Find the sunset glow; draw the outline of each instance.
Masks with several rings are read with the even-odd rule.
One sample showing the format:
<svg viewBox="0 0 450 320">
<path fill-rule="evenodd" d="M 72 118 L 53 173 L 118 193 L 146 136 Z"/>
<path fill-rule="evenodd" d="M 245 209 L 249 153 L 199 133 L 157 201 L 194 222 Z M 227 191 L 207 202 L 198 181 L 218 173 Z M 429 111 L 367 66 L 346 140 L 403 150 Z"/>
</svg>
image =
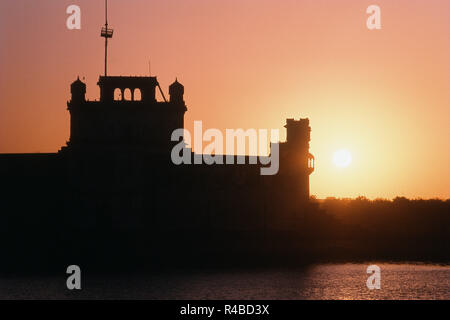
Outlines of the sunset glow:
<svg viewBox="0 0 450 320">
<path fill-rule="evenodd" d="M 202 120 L 206 128 L 280 129 L 281 140 L 285 139 L 285 118 L 309 118 L 312 130 L 310 148 L 316 160 L 315 172 L 310 177 L 310 193 L 322 199 L 329 196 L 346 197 L 392 198 L 398 196 L 432 198 L 450 198 L 450 121 L 450 1 L 378 0 L 382 13 L 382 30 L 367 30 L 365 9 L 371 2 L 356 0 L 331 1 L 223 0 L 187 0 L 123 1 L 111 0 L 109 6 L 109 22 L 115 33 L 109 44 L 109 75 L 156 75 L 165 93 L 176 77 L 185 87 L 185 99 L 188 110 L 185 117 L 185 127 L 192 132 L 194 120 Z M 103 71 L 103 41 L 99 32 L 104 20 L 104 1 L 83 0 L 75 1 L 82 9 L 81 30 L 66 30 L 66 7 L 74 1 L 17 1 L 0 2 L 0 153 L 57 152 L 69 137 L 69 118 L 66 103 L 70 96 L 70 85 L 78 76 L 85 77 L 88 99 L 99 99 L 98 77 Z M 344 142 L 351 153 L 338 162 L 330 160 Z M 344 174 L 335 167 L 348 167 Z"/>
</svg>

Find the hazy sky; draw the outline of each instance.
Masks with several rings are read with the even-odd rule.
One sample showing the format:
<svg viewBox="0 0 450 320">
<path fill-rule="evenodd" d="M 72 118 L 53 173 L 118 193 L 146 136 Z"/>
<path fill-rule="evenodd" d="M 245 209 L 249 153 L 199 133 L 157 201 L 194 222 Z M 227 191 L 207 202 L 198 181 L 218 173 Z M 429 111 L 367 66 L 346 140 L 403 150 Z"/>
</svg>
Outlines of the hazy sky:
<svg viewBox="0 0 450 320">
<path fill-rule="evenodd" d="M 185 119 L 187 129 L 192 130 L 194 120 L 203 120 L 203 128 L 280 128 L 283 140 L 285 118 L 309 117 L 312 128 L 311 152 L 316 156 L 316 170 L 311 176 L 311 193 L 321 198 L 326 196 L 351 197 L 362 195 L 370 197 L 450 197 L 450 0 L 309 0 L 110 0 L 109 23 L 116 30 L 110 44 L 109 75 L 148 75 L 148 62 L 151 58 L 151 73 L 157 76 L 164 91 L 176 76 L 185 86 L 185 98 L 188 108 Z M 0 152 L 56 152 L 69 138 L 69 116 L 65 102 L 70 99 L 69 85 L 79 75 L 86 78 L 88 99 L 99 98 L 98 77 L 103 71 L 104 41 L 99 35 L 104 19 L 103 0 L 64 1 L 60 0 L 1 0 L 0 5 Z M 365 9 L 373 3 L 381 7 L 381 30 L 367 30 Z M 68 30 L 66 9 L 71 3 L 81 6 L 81 30 Z M 354 161 L 347 168 L 339 169 L 332 162 L 333 152 L 346 147 L 351 153 Z"/>
</svg>

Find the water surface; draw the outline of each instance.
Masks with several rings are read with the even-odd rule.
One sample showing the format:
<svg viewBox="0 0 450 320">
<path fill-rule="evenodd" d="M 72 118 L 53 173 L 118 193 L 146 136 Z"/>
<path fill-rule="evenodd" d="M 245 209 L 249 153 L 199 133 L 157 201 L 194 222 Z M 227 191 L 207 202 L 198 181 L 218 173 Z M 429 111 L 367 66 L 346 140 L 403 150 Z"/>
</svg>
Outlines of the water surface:
<svg viewBox="0 0 450 320">
<path fill-rule="evenodd" d="M 250 271 L 245 270 L 229 272 L 219 271 L 150 275 L 114 276 L 90 276 L 83 274 L 81 291 L 68 291 L 65 285 L 66 278 L 64 274 L 59 277 L 42 277 L 0 278 L 0 299 L 290 299 L 450 299 L 450 266 L 410 264 L 373 263 L 381 267 L 381 289 L 369 290 L 366 285 L 366 281 L 369 276 L 366 272 L 367 264 L 321 264 L 302 269 Z"/>
</svg>

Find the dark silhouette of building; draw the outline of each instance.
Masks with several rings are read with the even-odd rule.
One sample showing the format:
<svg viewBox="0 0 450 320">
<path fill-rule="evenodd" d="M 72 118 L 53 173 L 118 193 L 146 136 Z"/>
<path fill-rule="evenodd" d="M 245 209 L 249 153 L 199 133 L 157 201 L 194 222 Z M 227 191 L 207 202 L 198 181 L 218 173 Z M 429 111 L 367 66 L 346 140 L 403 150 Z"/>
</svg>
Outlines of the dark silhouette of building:
<svg viewBox="0 0 450 320">
<path fill-rule="evenodd" d="M 314 158 L 309 152 L 310 128 L 308 119 L 287 119 L 287 141 L 279 143 L 279 170 L 277 175 L 260 175 L 261 163 L 252 164 L 252 157 L 244 156 L 245 164 L 238 164 L 237 156 L 233 156 L 235 164 L 174 164 L 171 159 L 172 148 L 180 141 L 171 141 L 172 131 L 184 127 L 184 115 L 187 109 L 184 99 L 184 87 L 176 80 L 169 88 L 168 102 L 155 77 L 127 77 L 101 76 L 98 82 L 100 93 L 100 101 L 86 101 L 86 86 L 79 78 L 71 84 L 71 98 L 67 105 L 70 115 L 70 138 L 57 154 L 0 154 L 0 175 L 3 181 L 1 192 L 3 207 L 3 218 L 7 223 L 9 240 L 17 236 L 15 249 L 10 254 L 17 254 L 17 248 L 31 260 L 36 250 L 23 250 L 33 243 L 43 248 L 54 247 L 56 238 L 65 243 L 65 251 L 80 258 L 88 248 L 96 247 L 114 251 L 110 254 L 119 257 L 131 252 L 138 253 L 169 252 L 185 246 L 198 249 L 249 247 L 251 251 L 261 245 L 261 237 L 267 238 L 268 232 L 282 232 L 293 229 L 299 223 L 298 216 L 308 210 L 309 188 L 309 176 L 314 168 Z M 156 89 L 161 91 L 164 101 L 156 101 Z M 200 156 L 187 149 L 191 159 Z"/>
<path fill-rule="evenodd" d="M 172 131 L 184 127 L 184 115 L 187 109 L 183 96 L 185 87 L 176 80 L 169 88 L 169 101 L 158 102 L 155 97 L 157 88 L 162 91 L 155 77 L 107 77 L 101 76 L 98 83 L 100 87 L 100 101 L 89 101 L 85 99 L 86 85 L 78 79 L 71 86 L 72 99 L 67 103 L 71 118 L 70 139 L 60 152 L 60 157 L 64 159 L 68 183 L 76 190 L 91 190 L 94 202 L 100 201 L 114 210 L 125 213 L 119 220 L 119 224 L 129 219 L 134 220 L 139 216 L 131 213 L 132 201 L 139 209 L 154 205 L 160 197 L 147 203 L 153 194 L 157 194 L 162 190 L 186 197 L 195 198 L 200 194 L 208 207 L 212 203 L 222 207 L 241 197 L 234 208 L 245 206 L 254 212 L 271 205 L 262 202 L 278 199 L 277 208 L 287 206 L 297 209 L 309 199 L 309 178 L 314 166 L 314 158 L 309 152 L 310 128 L 308 119 L 287 119 L 287 141 L 279 144 L 280 150 L 279 173 L 273 176 L 260 176 L 260 164 L 250 164 L 250 157 L 245 158 L 245 164 L 182 165 L 174 165 L 170 158 L 172 149 L 179 141 L 171 141 Z M 190 223 L 178 215 L 179 210 L 173 210 L 173 202 L 167 210 L 176 213 L 170 223 L 182 222 L 181 226 L 186 226 Z M 243 186 L 246 192 L 235 192 L 238 184 Z M 127 90 L 131 92 L 129 100 L 124 97 Z M 190 222 L 196 221 L 200 217 L 189 217 Z M 239 225 L 239 218 L 230 227 Z M 136 99 L 136 92 L 140 92 L 140 99 Z M 267 193 L 267 197 L 259 197 L 262 193 Z M 191 158 L 198 156 L 191 152 Z M 100 195 L 107 197 L 102 200 Z M 121 200 L 122 195 L 127 195 Z"/>
<path fill-rule="evenodd" d="M 178 260 L 181 255 L 190 255 L 192 251 L 223 254 L 229 250 L 255 253 L 262 248 L 271 248 L 273 237 L 267 233 L 294 230 L 299 221 L 298 216 L 309 210 L 309 176 L 314 168 L 314 158 L 309 152 L 310 130 L 308 119 L 287 119 L 287 142 L 271 145 L 271 150 L 279 150 L 279 172 L 275 175 L 260 175 L 262 165 L 254 157 L 227 155 L 235 164 L 192 164 L 204 156 L 186 148 L 183 135 L 176 141 L 171 140 L 174 130 L 184 128 L 184 115 L 187 109 L 184 99 L 184 86 L 176 80 L 169 88 L 169 101 L 165 96 L 156 77 L 107 76 L 107 56 L 108 40 L 114 35 L 107 18 L 107 3 L 105 0 L 105 23 L 100 36 L 105 38 L 105 74 L 99 78 L 100 101 L 86 101 L 86 86 L 79 78 L 71 84 L 71 99 L 66 103 L 70 116 L 70 138 L 57 154 L 18 154 L 0 155 L 0 198 L 2 205 L 0 243 L 8 243 L 2 248 L 12 267 L 30 262 L 53 266 L 55 261 L 100 261 L 113 260 L 122 262 L 141 257 L 146 260 L 170 256 Z M 174 147 L 181 145 L 191 164 L 175 164 L 171 157 Z M 160 91 L 163 101 L 156 101 L 156 90 Z"/>
</svg>

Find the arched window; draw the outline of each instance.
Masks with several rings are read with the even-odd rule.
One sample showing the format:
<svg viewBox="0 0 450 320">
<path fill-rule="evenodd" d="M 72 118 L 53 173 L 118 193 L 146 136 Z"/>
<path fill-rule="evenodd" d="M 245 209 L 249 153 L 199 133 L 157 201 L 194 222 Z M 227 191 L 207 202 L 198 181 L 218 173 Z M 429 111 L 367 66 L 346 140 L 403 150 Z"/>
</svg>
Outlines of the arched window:
<svg viewBox="0 0 450 320">
<path fill-rule="evenodd" d="M 141 90 L 139 88 L 135 88 L 137 89 L 134 89 L 134 101 L 141 101 L 142 97 L 141 96 Z"/>
<path fill-rule="evenodd" d="M 114 99 L 115 101 L 119 101 L 122 100 L 122 96 L 121 89 L 117 88 L 114 91 Z"/>
<path fill-rule="evenodd" d="M 310 154 L 308 158 L 308 168 L 313 169 L 314 169 L 315 164 L 315 160 L 313 156 Z"/>
<path fill-rule="evenodd" d="M 131 90 L 128 88 L 127 87 L 124 91 L 124 100 L 130 101 L 131 99 Z"/>
</svg>

